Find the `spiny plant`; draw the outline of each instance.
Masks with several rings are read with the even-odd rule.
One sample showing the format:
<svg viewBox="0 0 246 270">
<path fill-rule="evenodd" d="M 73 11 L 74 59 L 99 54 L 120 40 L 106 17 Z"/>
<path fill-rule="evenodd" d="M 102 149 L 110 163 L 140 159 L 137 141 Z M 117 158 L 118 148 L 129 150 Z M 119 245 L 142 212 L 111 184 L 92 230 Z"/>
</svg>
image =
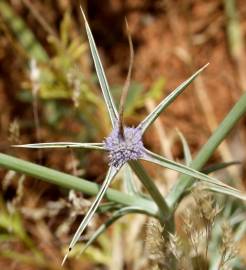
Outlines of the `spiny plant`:
<svg viewBox="0 0 246 270">
<path fill-rule="evenodd" d="M 116 220 L 122 216 L 129 213 L 142 213 L 153 216 L 158 219 L 163 226 L 170 232 L 174 231 L 174 225 L 173 218 L 175 207 L 174 205 L 192 183 L 188 180 L 182 182 L 178 182 L 174 187 L 170 197 L 164 198 L 139 161 L 141 160 L 150 162 L 186 175 L 192 178 L 202 181 L 207 184 L 208 188 L 216 192 L 227 194 L 245 200 L 246 196 L 236 189 L 227 185 L 220 181 L 196 170 L 192 168 L 188 165 L 184 165 L 168 159 L 146 149 L 142 139 L 145 132 L 157 118 L 185 89 L 207 66 L 207 64 L 200 69 L 180 85 L 163 100 L 159 104 L 137 127 L 129 127 L 125 126 L 123 121 L 124 103 L 129 85 L 131 74 L 133 55 L 132 43 L 129 37 L 131 55 L 129 69 L 120 104 L 120 108 L 118 112 L 111 94 L 109 87 L 95 43 L 88 23 L 82 9 L 81 9 L 92 55 L 99 81 L 112 125 L 112 131 L 104 141 L 100 143 L 86 143 L 64 142 L 41 143 L 20 145 L 16 145 L 17 147 L 36 148 L 82 148 L 99 150 L 107 152 L 108 158 L 108 162 L 109 168 L 104 181 L 99 190 L 93 203 L 81 223 L 73 237 L 63 261 L 64 264 L 69 253 L 78 241 L 96 211 L 110 184 L 122 167 L 124 166 L 129 173 L 130 168 L 133 170 L 147 190 L 158 209 L 153 209 L 137 206 L 124 206 L 128 203 L 121 200 L 123 206 L 114 213 L 110 220 L 101 226 L 89 242 L 90 244 L 96 237 L 96 236 Z M 133 190 L 135 203 L 143 200 L 143 195 Z M 37 171 L 29 172 L 32 175 L 39 175 L 42 179 L 41 172 L 36 166 Z M 1 165 L 7 167 L 5 160 L 7 158 L 1 156 Z M 133 186 L 131 175 L 128 182 Z M 51 174 L 48 175 L 46 179 L 51 178 Z M 57 184 L 61 180 L 56 180 Z M 56 174 L 58 179 L 60 177 Z"/>
</svg>

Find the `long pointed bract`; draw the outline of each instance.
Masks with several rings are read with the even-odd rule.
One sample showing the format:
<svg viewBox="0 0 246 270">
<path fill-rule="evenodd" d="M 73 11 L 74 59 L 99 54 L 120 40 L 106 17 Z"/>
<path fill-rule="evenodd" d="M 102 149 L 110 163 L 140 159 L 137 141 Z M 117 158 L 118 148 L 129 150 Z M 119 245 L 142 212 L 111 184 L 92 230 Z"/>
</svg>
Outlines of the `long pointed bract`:
<svg viewBox="0 0 246 270">
<path fill-rule="evenodd" d="M 226 194 L 230 194 L 232 196 L 239 198 L 243 200 L 246 200 L 246 195 L 241 193 L 240 191 L 216 179 L 202 173 L 184 165 L 167 159 L 148 150 L 144 150 L 146 151 L 146 155 L 141 159 L 143 160 L 151 162 L 170 169 L 173 170 L 177 171 L 183 174 L 196 178 L 205 182 L 213 187 L 215 187 L 217 191 L 220 189 L 220 193 Z"/>
<path fill-rule="evenodd" d="M 86 32 L 88 37 L 91 53 L 93 58 L 96 71 L 99 81 L 103 94 L 109 114 L 113 127 L 115 126 L 118 119 L 118 113 L 115 106 L 113 99 L 110 92 L 109 87 L 104 71 L 98 52 L 96 47 L 95 42 L 88 23 L 85 15 L 83 11 L 82 7 L 80 7 L 84 19 L 86 30 Z"/>
<path fill-rule="evenodd" d="M 115 167 L 110 167 L 107 174 L 105 179 L 97 195 L 95 200 L 86 214 L 86 215 L 78 228 L 71 241 L 68 251 L 63 260 L 62 265 L 64 264 L 69 253 L 77 242 L 82 234 L 84 230 L 88 224 L 91 220 L 99 205 L 105 193 L 111 182 L 117 173 L 119 169 L 113 168 Z"/>
<path fill-rule="evenodd" d="M 150 113 L 139 125 L 142 131 L 143 134 L 150 125 L 151 125 L 164 109 L 170 105 L 176 98 L 177 96 L 181 94 L 190 83 L 210 64 L 208 63 L 205 65 L 200 69 L 196 72 L 189 78 L 180 85 L 173 91 Z"/>
<path fill-rule="evenodd" d="M 105 150 L 104 145 L 103 143 L 84 143 L 66 142 L 52 142 L 48 143 L 40 143 L 28 144 L 16 145 L 12 145 L 12 147 L 25 148 L 43 149 L 46 148 L 79 148 L 90 149 Z"/>
</svg>

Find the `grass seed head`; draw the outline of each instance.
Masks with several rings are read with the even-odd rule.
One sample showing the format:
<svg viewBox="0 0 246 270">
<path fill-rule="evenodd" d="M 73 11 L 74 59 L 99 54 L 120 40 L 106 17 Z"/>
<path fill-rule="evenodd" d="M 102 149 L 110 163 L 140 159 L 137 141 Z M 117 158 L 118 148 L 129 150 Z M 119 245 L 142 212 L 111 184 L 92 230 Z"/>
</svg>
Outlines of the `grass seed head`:
<svg viewBox="0 0 246 270">
<path fill-rule="evenodd" d="M 238 252 L 238 249 L 234 240 L 232 229 L 230 225 L 226 222 L 225 221 L 222 225 L 222 234 L 220 251 L 221 255 L 221 263 L 222 269 L 226 268 L 226 264 L 237 256 Z"/>
</svg>

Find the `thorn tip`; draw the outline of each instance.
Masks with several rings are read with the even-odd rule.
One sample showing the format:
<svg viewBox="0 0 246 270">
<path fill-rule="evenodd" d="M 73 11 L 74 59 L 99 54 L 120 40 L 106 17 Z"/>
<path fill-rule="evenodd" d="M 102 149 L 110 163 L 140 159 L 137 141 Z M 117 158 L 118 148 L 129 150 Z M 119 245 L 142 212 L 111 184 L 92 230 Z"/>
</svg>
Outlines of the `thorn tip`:
<svg viewBox="0 0 246 270">
<path fill-rule="evenodd" d="M 82 7 L 82 5 L 80 5 L 80 9 L 84 20 L 85 22 L 86 24 L 87 22 L 86 17 Z"/>
</svg>

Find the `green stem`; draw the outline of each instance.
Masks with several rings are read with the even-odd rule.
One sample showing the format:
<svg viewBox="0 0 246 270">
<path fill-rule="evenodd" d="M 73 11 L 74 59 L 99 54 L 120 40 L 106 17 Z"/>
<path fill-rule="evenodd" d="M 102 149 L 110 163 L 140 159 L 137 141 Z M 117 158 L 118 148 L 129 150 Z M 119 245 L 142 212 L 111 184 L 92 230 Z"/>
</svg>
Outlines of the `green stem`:
<svg viewBox="0 0 246 270">
<path fill-rule="evenodd" d="M 65 188 L 72 189 L 83 192 L 89 195 L 96 195 L 100 189 L 99 185 L 80 178 L 63 173 L 43 166 L 37 165 L 27 161 L 24 161 L 20 159 L 0 153 L 0 166 L 9 170 L 13 170 L 45 181 L 59 186 Z M 153 201 L 136 196 L 131 195 L 120 192 L 109 188 L 106 193 L 105 197 L 110 201 L 116 202 L 126 206 L 132 206 L 139 207 L 143 209 L 151 215 L 156 216 L 158 215 L 158 209 L 156 205 Z"/>
<path fill-rule="evenodd" d="M 170 209 L 166 202 L 164 198 L 153 181 L 148 175 L 143 167 L 140 162 L 131 160 L 133 161 L 129 161 L 129 163 L 131 167 L 138 177 L 151 196 L 151 197 L 155 202 L 158 206 L 159 210 L 160 221 L 164 223 L 170 218 Z"/>
<path fill-rule="evenodd" d="M 246 92 L 234 106 L 222 122 L 199 152 L 196 157 L 192 162 L 191 167 L 196 170 L 201 170 L 208 160 L 212 155 L 218 146 L 224 139 L 232 129 L 238 121 L 246 112 Z M 182 175 L 170 192 L 167 197 L 166 200 L 169 206 L 173 208 L 181 198 L 184 193 L 194 182 L 194 178 L 188 176 Z"/>
</svg>

